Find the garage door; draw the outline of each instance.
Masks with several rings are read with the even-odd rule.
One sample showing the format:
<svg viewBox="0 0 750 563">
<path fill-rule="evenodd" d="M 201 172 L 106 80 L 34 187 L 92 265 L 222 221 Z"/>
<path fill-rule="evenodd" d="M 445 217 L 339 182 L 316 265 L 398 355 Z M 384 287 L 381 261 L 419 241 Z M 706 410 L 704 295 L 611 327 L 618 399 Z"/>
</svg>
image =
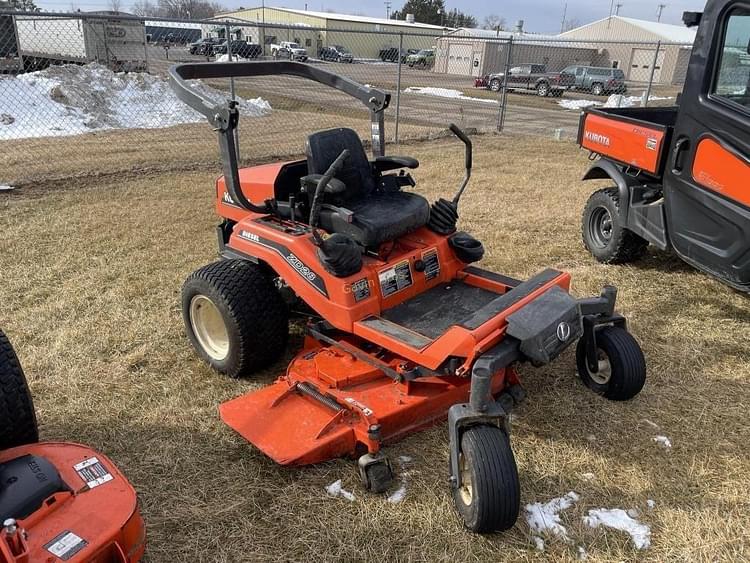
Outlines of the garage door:
<svg viewBox="0 0 750 563">
<path fill-rule="evenodd" d="M 630 81 L 648 82 L 651 75 L 651 71 L 654 60 L 655 50 L 645 49 L 633 49 L 633 53 L 629 75 Z M 665 51 L 661 50 L 658 55 L 656 62 L 656 66 L 654 70 L 654 82 L 660 82 L 660 77 L 664 59 Z"/>
<path fill-rule="evenodd" d="M 448 74 L 471 75 L 472 49 L 472 45 L 453 44 L 449 46 L 447 72 Z"/>
</svg>

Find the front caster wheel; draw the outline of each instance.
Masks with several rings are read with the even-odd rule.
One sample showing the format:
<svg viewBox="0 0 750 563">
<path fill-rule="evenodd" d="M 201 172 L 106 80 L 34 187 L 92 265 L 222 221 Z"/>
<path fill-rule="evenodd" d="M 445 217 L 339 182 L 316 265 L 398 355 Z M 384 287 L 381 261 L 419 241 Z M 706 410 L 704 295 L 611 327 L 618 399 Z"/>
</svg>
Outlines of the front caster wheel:
<svg viewBox="0 0 750 563">
<path fill-rule="evenodd" d="M 593 372 L 589 369 L 586 359 L 586 347 L 584 339 L 579 340 L 576 352 L 576 356 L 578 373 L 585 385 L 595 392 L 610 400 L 621 401 L 629 400 L 638 394 L 644 386 L 646 379 L 646 366 L 645 359 L 639 344 L 631 334 L 623 328 L 614 326 L 608 326 L 596 332 L 598 371 Z"/>
<path fill-rule="evenodd" d="M 361 481 L 363 486 L 368 492 L 375 493 L 383 493 L 390 487 L 393 481 L 393 470 L 388 458 L 380 454 L 365 454 L 359 458 L 358 463 Z"/>
<path fill-rule="evenodd" d="M 487 533 L 506 530 L 514 525 L 518 517 L 520 506 L 520 486 L 516 464 L 507 434 L 498 427 L 487 425 L 470 427 L 462 434 L 459 458 L 459 468 L 461 479 L 461 486 L 453 489 L 454 503 L 467 528 L 475 533 Z"/>
</svg>

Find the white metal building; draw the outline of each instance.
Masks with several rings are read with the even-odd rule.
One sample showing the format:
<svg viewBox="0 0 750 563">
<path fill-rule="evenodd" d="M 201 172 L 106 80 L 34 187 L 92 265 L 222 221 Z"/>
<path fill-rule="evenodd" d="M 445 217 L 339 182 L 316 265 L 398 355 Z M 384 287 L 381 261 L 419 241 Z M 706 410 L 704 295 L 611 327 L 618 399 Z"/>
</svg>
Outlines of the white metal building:
<svg viewBox="0 0 750 563">
<path fill-rule="evenodd" d="M 619 16 L 612 16 L 580 27 L 561 34 L 560 38 L 598 42 L 600 64 L 604 66 L 616 66 L 624 71 L 628 80 L 647 83 L 653 68 L 654 81 L 658 83 L 678 83 L 684 80 L 692 44 L 695 38 L 695 29 L 674 25 Z M 655 46 L 650 45 L 604 44 L 608 41 L 662 43 L 658 53 Z"/>
</svg>

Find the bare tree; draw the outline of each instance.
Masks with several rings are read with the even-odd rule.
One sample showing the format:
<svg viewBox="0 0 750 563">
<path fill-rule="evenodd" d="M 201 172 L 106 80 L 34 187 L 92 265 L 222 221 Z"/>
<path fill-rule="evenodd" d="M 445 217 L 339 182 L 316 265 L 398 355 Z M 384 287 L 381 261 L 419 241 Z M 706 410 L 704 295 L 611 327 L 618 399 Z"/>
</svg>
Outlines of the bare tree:
<svg viewBox="0 0 750 563">
<path fill-rule="evenodd" d="M 575 29 L 581 26 L 581 21 L 577 18 L 573 18 L 571 19 L 567 19 L 563 24 L 562 28 L 562 32 L 571 31 L 569 30 Z"/>
<path fill-rule="evenodd" d="M 108 9 L 114 12 L 120 12 L 122 7 L 122 1 L 120 0 L 108 0 Z"/>
<path fill-rule="evenodd" d="M 503 17 L 495 14 L 491 14 L 484 17 L 482 25 L 482 29 L 493 30 L 501 30 L 501 31 L 506 29 L 506 19 Z"/>
<path fill-rule="evenodd" d="M 135 0 L 132 5 L 131 9 L 133 13 L 139 16 L 145 16 L 156 17 L 160 15 L 158 7 L 150 0 Z"/>
</svg>

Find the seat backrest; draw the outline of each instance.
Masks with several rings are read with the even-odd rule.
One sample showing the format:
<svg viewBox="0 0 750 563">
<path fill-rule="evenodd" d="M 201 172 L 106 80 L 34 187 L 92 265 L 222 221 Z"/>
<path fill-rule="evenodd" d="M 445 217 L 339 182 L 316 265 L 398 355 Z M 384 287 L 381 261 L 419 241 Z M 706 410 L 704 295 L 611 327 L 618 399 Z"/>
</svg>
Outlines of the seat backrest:
<svg viewBox="0 0 750 563">
<path fill-rule="evenodd" d="M 376 190 L 376 185 L 371 166 L 361 141 L 356 132 L 347 128 L 337 128 L 314 133 L 307 138 L 306 151 L 309 174 L 324 174 L 333 162 L 345 148 L 350 151 L 342 169 L 335 177 L 346 184 L 346 191 L 339 197 L 343 200 L 360 199 L 366 197 Z"/>
</svg>

